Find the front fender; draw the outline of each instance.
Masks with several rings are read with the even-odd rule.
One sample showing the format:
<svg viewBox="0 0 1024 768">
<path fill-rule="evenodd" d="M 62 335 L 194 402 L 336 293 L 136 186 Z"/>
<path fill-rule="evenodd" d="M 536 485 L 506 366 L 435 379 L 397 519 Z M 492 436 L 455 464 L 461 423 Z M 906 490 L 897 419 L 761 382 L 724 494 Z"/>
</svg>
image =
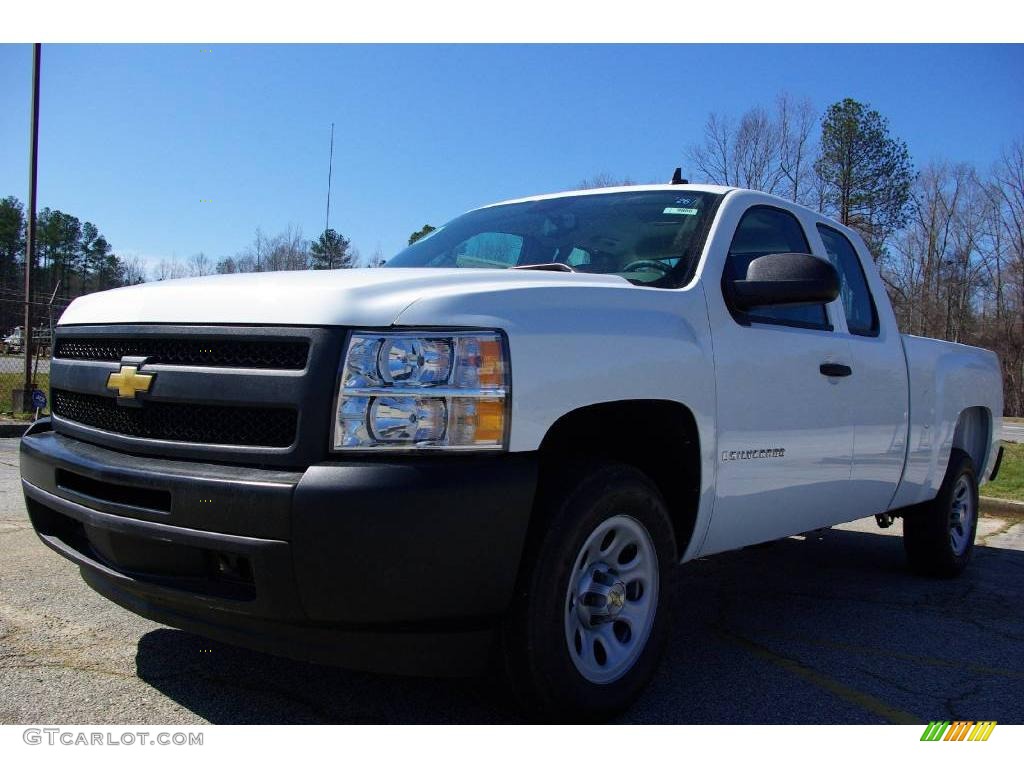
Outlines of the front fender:
<svg viewBox="0 0 1024 768">
<path fill-rule="evenodd" d="M 701 542 L 713 505 L 717 445 L 714 427 L 716 388 L 710 329 L 704 290 L 699 282 L 686 289 L 669 290 L 631 286 L 624 281 L 622 285 L 566 285 L 519 288 L 498 288 L 422 298 L 402 312 L 396 325 L 498 328 L 507 332 L 510 352 L 512 403 L 510 451 L 537 451 L 550 428 L 562 416 L 587 406 L 626 400 L 667 400 L 682 403 L 693 413 L 701 444 L 701 500 L 693 541 Z M 628 443 L 632 439 L 629 433 L 608 434 L 604 439 Z"/>
</svg>

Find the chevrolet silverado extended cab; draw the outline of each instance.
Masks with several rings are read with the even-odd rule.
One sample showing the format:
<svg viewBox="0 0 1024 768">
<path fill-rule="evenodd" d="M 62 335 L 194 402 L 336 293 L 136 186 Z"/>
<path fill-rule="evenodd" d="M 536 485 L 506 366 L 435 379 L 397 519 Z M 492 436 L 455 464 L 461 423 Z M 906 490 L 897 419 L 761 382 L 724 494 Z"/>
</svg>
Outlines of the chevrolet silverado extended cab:
<svg viewBox="0 0 1024 768">
<path fill-rule="evenodd" d="M 874 515 L 884 527 L 900 516 L 910 568 L 936 577 L 958 575 L 972 555 L 980 486 L 997 470 L 1002 398 L 998 361 L 988 350 L 901 335 L 876 268 L 858 234 L 803 207 L 753 191 L 684 184 L 610 189 L 529 198 L 471 210 L 376 269 L 225 275 L 147 284 L 80 297 L 66 310 L 56 331 L 51 372 L 52 419 L 35 422 L 21 442 L 21 468 L 28 513 L 42 541 L 78 565 L 87 584 L 115 603 L 156 621 L 232 643 L 344 666 L 405 672 L 472 672 L 499 658 L 516 693 L 548 717 L 599 718 L 628 705 L 654 673 L 668 633 L 675 565 L 699 557 Z"/>
</svg>

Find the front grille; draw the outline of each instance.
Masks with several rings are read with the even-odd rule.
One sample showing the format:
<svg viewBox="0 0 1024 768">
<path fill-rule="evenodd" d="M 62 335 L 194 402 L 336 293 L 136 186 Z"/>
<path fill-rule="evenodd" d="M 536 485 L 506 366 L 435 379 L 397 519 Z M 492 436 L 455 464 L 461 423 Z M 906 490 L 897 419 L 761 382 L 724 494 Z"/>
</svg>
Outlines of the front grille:
<svg viewBox="0 0 1024 768">
<path fill-rule="evenodd" d="M 308 341 L 281 341 L 181 338 L 104 338 L 69 337 L 57 339 L 53 357 L 59 359 L 118 362 L 125 356 L 146 356 L 148 364 L 164 364 L 190 366 L 299 370 L 305 367 L 309 349 Z"/>
<path fill-rule="evenodd" d="M 133 437 L 182 442 L 283 448 L 293 444 L 297 428 L 297 412 L 291 409 L 281 408 L 201 405 L 180 403 L 146 402 L 140 407 L 118 406 L 113 398 L 53 389 L 53 412 L 56 416 L 84 425 L 110 432 Z"/>
</svg>

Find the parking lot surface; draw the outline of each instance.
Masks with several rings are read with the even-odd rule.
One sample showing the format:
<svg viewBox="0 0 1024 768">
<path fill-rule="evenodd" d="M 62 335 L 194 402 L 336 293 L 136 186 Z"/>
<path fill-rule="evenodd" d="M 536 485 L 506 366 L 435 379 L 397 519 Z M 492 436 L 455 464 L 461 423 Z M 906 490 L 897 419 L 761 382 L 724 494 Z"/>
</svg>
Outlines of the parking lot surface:
<svg viewBox="0 0 1024 768">
<path fill-rule="evenodd" d="M 621 721 L 645 723 L 902 723 L 961 719 L 1024 722 L 1024 520 L 983 517 L 974 563 L 960 580 L 934 581 L 911 576 L 904 566 L 899 522 L 884 532 L 867 520 L 683 565 L 675 598 L 676 622 L 666 660 L 647 692 Z M 81 581 L 76 568 L 40 544 L 28 523 L 19 487 L 16 439 L 3 439 L 0 450 L 0 723 L 472 723 L 519 722 L 522 716 L 506 703 L 502 689 L 490 679 L 436 680 L 373 675 L 296 662 L 217 644 L 134 616 L 97 596 Z"/>
</svg>

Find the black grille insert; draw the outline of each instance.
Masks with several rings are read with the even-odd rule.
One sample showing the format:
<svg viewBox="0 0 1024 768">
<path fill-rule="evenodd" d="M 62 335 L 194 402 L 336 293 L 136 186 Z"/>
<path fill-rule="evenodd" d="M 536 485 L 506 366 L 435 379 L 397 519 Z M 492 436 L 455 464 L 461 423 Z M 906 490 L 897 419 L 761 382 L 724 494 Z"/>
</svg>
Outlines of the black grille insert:
<svg viewBox="0 0 1024 768">
<path fill-rule="evenodd" d="M 140 407 L 118 406 L 113 398 L 53 389 L 53 414 L 67 420 L 106 431 L 133 437 L 193 443 L 285 448 L 293 444 L 297 428 L 297 412 L 291 409 L 281 408 L 203 405 L 182 403 L 146 402 Z"/>
<path fill-rule="evenodd" d="M 145 356 L 149 364 L 292 370 L 300 370 L 305 368 L 310 344 L 306 341 L 207 339 L 195 338 L 109 338 L 66 337 L 57 339 L 53 357 L 60 359 L 117 362 L 126 356 Z"/>
<path fill-rule="evenodd" d="M 55 476 L 56 484 L 61 489 L 102 501 L 131 506 L 163 512 L 169 512 L 171 508 L 171 495 L 169 491 L 118 484 L 97 480 L 63 469 L 57 469 Z"/>
</svg>

